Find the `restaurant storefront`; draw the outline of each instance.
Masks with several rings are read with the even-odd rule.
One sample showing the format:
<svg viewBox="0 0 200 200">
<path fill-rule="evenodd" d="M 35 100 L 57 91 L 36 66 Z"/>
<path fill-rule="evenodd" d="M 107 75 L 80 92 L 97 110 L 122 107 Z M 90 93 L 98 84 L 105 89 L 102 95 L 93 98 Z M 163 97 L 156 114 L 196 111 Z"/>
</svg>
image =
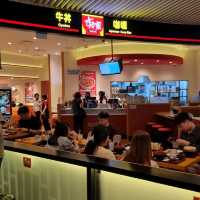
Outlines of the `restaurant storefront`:
<svg viewBox="0 0 200 200">
<path fill-rule="evenodd" d="M 110 114 L 113 127 L 117 129 L 126 137 L 131 137 L 136 130 L 148 128 L 147 123 L 153 119 L 163 124 L 172 131 L 177 132 L 170 111 L 170 104 L 178 104 L 179 109 L 192 111 L 196 109 L 187 105 L 194 97 L 198 96 L 200 80 L 199 65 L 199 59 L 200 51 L 194 46 L 200 43 L 199 26 L 177 25 L 135 21 L 113 17 L 95 15 L 86 13 L 80 13 L 43 7 L 39 7 L 7 1 L 4 6 L 0 8 L 0 29 L 11 34 L 19 31 L 32 37 L 36 34 L 36 40 L 47 40 L 42 45 L 44 46 L 54 42 L 57 47 L 47 46 L 50 51 L 40 52 L 36 49 L 38 56 L 27 57 L 25 51 L 11 56 L 5 51 L 1 52 L 3 68 L 14 63 L 28 68 L 23 71 L 24 77 L 17 77 L 17 73 L 21 71 L 16 69 L 14 75 L 8 77 L 12 79 L 7 82 L 1 78 L 0 87 L 12 89 L 12 95 L 18 95 L 19 102 L 31 106 L 34 93 L 47 94 L 49 98 L 50 110 L 62 121 L 73 125 L 73 117 L 70 106 L 73 94 L 78 90 L 83 94 L 89 91 L 92 97 L 98 96 L 99 91 L 104 91 L 109 100 L 118 99 L 120 107 L 89 108 L 85 109 L 87 116 L 83 132 L 88 133 L 96 124 L 98 113 L 103 110 Z M 191 159 L 186 158 L 183 163 L 168 163 L 160 162 L 161 169 L 151 169 L 144 166 L 140 166 L 119 161 L 108 161 L 98 158 L 66 152 L 62 152 L 46 147 L 34 145 L 33 138 L 29 140 L 15 138 L 19 142 L 5 141 L 5 155 L 0 174 L 0 190 L 6 193 L 12 193 L 16 196 L 16 200 L 35 199 L 33 200 L 52 199 L 58 200 L 67 199 L 86 199 L 90 200 L 97 199 L 101 200 L 114 199 L 162 199 L 166 200 L 171 199 L 196 200 L 200 198 L 200 179 L 198 175 L 184 173 L 187 167 L 200 161 L 199 155 Z M 98 65 L 115 58 L 123 61 L 123 71 L 115 76 L 103 76 Z M 7 77 L 7 71 L 0 71 L 1 76 Z M 63 44 L 65 40 L 67 45 L 62 49 L 56 49 Z M 199 124 L 198 114 L 195 122 Z M 16 93 L 22 90 L 26 93 Z"/>
</svg>

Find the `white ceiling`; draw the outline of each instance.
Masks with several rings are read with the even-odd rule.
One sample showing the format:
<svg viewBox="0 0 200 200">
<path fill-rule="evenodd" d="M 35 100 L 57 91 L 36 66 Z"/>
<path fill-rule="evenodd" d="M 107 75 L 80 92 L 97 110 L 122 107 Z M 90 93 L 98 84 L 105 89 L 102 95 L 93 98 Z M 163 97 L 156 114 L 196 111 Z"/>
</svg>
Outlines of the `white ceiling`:
<svg viewBox="0 0 200 200">
<path fill-rule="evenodd" d="M 136 20 L 157 22 L 177 24 L 181 24 L 200 25 L 200 0 L 11 0 L 20 2 L 33 4 L 42 6 L 46 6 L 56 8 L 76 11 L 81 12 L 91 13 L 103 15 L 122 17 L 128 18 Z"/>
<path fill-rule="evenodd" d="M 91 45 L 101 44 L 105 44 L 99 39 L 91 38 L 81 38 L 69 36 L 65 36 L 57 34 L 48 33 L 47 35 L 47 39 L 36 39 L 35 41 L 34 37 L 36 36 L 36 32 L 10 28 L 5 28 L 1 27 L 0 30 L 0 49 L 3 51 L 7 52 L 25 54 L 25 55 L 42 56 L 48 54 L 58 54 L 62 51 L 65 51 L 69 49 L 74 49 L 82 47 L 86 48 Z M 7 44 L 11 41 L 12 45 Z M 60 43 L 60 45 L 57 44 Z"/>
<path fill-rule="evenodd" d="M 9 28 L 1 27 L 0 30 L 0 50 L 4 52 L 34 56 L 45 56 L 48 54 L 60 54 L 60 52 L 74 49 L 91 47 L 94 45 L 106 45 L 107 47 L 111 40 L 104 40 L 96 38 L 88 38 L 74 37 L 66 35 L 47 33 L 47 39 L 34 39 L 37 32 L 18 29 Z M 192 49 L 199 49 L 200 46 L 195 46 L 189 45 L 191 46 L 182 45 L 170 44 L 166 44 L 169 45 L 180 46 Z M 136 45 L 144 44 L 144 42 L 139 42 L 129 41 L 125 43 L 133 43 Z M 125 40 L 114 40 L 114 44 L 120 43 L 123 44 Z M 145 44 L 154 45 L 157 43 L 146 43 Z M 167 47 L 165 43 L 161 45 Z M 7 44 L 11 41 L 12 45 Z M 57 44 L 60 43 L 60 45 Z"/>
</svg>

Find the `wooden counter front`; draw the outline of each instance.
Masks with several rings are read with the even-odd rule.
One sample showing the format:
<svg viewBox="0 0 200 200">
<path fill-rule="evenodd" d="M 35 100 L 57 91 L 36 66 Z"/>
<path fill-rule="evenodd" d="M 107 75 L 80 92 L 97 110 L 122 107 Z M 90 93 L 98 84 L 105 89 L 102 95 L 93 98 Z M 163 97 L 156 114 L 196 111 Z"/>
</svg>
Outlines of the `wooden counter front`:
<svg viewBox="0 0 200 200">
<path fill-rule="evenodd" d="M 160 112 L 166 112 L 170 110 L 170 105 L 168 104 L 139 104 L 137 105 L 129 105 L 128 110 L 127 108 L 126 113 L 114 113 L 110 114 L 110 123 L 113 127 L 115 129 L 122 134 L 127 134 L 125 135 L 130 136 L 137 130 L 145 130 L 145 127 L 148 122 L 152 120 L 155 113 Z M 97 118 L 98 112 L 94 114 L 87 114 L 87 116 L 84 123 L 84 134 L 87 134 L 96 124 L 97 126 Z M 73 129 L 73 115 L 71 114 L 58 114 L 58 116 L 63 122 L 68 123 Z"/>
<path fill-rule="evenodd" d="M 127 120 L 128 118 L 127 125 L 127 131 L 130 137 L 136 130 L 145 130 L 145 127 L 148 122 L 152 120 L 155 113 L 160 112 L 166 112 L 170 110 L 170 105 L 168 104 L 139 104 L 137 105 L 130 105 L 129 104 Z"/>
</svg>

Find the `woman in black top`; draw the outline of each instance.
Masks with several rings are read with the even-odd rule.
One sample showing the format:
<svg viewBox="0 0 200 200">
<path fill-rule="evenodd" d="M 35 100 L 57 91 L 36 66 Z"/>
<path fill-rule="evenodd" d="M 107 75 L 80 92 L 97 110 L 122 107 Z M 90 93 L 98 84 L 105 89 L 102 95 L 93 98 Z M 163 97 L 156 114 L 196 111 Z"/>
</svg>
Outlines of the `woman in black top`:
<svg viewBox="0 0 200 200">
<path fill-rule="evenodd" d="M 81 95 L 80 92 L 76 92 L 74 95 L 74 98 L 72 102 L 72 107 L 74 123 L 74 129 L 78 134 L 79 132 L 83 134 L 83 123 L 86 115 L 84 110 L 83 108 L 83 104 L 81 99 Z"/>
<path fill-rule="evenodd" d="M 49 113 L 48 104 L 48 100 L 47 95 L 42 95 L 42 110 L 41 115 L 42 113 L 42 119 L 45 131 L 47 131 L 51 130 L 50 124 L 49 121 Z"/>
</svg>

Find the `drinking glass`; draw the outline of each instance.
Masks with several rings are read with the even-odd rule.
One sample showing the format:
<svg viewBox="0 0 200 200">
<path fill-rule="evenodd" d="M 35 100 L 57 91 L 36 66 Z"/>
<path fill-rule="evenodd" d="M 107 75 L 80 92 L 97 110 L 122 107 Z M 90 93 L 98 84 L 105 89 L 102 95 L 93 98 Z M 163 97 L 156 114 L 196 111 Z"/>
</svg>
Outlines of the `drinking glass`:
<svg viewBox="0 0 200 200">
<path fill-rule="evenodd" d="M 121 135 L 114 135 L 113 139 L 113 143 L 116 144 L 120 144 L 121 140 Z"/>
</svg>

